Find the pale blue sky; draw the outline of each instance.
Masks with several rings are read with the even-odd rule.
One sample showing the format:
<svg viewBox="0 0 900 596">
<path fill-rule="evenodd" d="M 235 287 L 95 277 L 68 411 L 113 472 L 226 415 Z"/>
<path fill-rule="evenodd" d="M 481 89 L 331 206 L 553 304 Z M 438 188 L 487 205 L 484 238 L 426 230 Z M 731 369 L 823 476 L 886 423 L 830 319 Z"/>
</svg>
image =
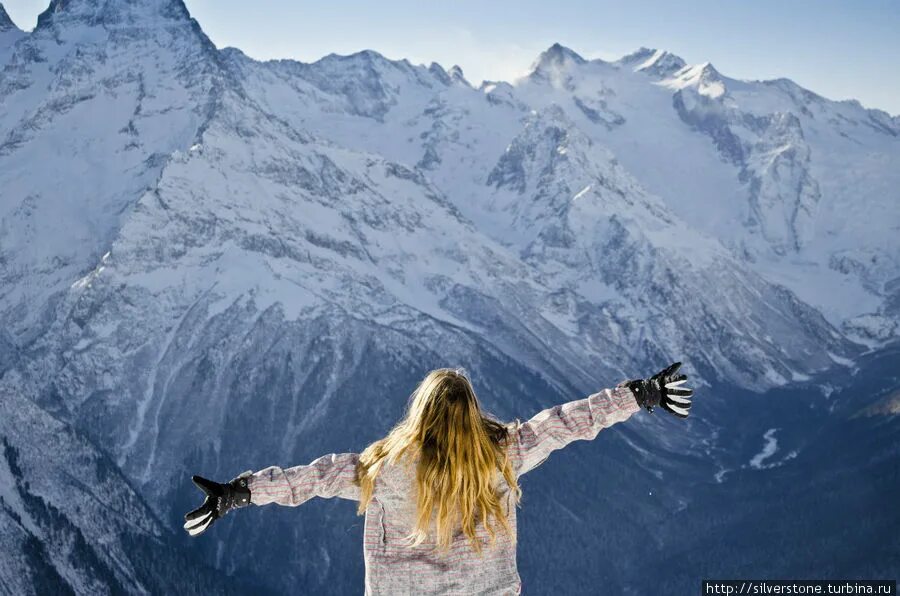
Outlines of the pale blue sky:
<svg viewBox="0 0 900 596">
<path fill-rule="evenodd" d="M 876 107 L 900 115 L 900 0 L 684 0 L 680 2 L 665 0 L 619 2 L 578 0 L 455 0 L 435 2 L 405 0 L 308 2 L 303 0 L 186 0 L 187 7 L 217 46 L 236 46 L 254 58 L 293 58 L 310 62 L 332 52 L 344 54 L 371 48 L 391 58 L 407 58 L 415 64 L 436 61 L 447 67 L 458 63 L 473 84 L 485 79 L 509 79 L 525 72 L 536 55 L 556 41 L 589 58 L 614 59 L 643 46 L 670 50 L 690 63 L 709 61 L 723 74 L 740 79 L 788 78 L 830 99 L 858 99 L 865 107 Z M 8 12 L 21 28 L 30 29 L 49 0 L 4 0 Z"/>
</svg>

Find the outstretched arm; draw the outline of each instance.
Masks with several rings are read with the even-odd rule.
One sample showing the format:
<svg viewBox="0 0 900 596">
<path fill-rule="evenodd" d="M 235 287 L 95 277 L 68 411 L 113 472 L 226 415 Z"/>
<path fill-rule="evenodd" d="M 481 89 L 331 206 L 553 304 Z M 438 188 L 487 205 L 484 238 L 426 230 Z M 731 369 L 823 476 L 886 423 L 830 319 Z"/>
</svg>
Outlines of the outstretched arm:
<svg viewBox="0 0 900 596">
<path fill-rule="evenodd" d="M 336 497 L 358 500 L 360 496 L 360 488 L 354 484 L 356 465 L 360 456 L 356 453 L 333 453 L 318 458 L 309 464 L 296 466 L 285 470 L 274 465 L 254 473 L 248 470 L 225 485 L 194 475 L 192 481 L 207 495 L 201 506 L 185 515 L 184 529 L 192 536 L 197 536 L 205 532 L 209 526 L 233 509 L 247 506 L 251 504 L 260 505 L 275 503 L 282 505 L 297 506 L 314 497 Z"/>
<path fill-rule="evenodd" d="M 316 496 L 326 498 L 335 497 L 354 500 L 360 500 L 360 489 L 354 482 L 359 453 L 333 453 L 322 456 L 307 464 L 284 469 L 277 466 L 270 466 L 251 475 L 248 482 L 252 504 L 261 505 L 275 503 L 286 506 L 297 506 Z"/>
<path fill-rule="evenodd" d="M 627 419 L 641 408 L 632 390 L 621 385 L 611 389 L 604 389 L 585 398 L 550 407 L 540 412 L 524 423 L 512 423 L 509 452 L 516 475 L 521 475 L 535 468 L 548 458 L 551 452 L 561 448 L 575 440 L 593 440 L 600 430 Z"/>
</svg>

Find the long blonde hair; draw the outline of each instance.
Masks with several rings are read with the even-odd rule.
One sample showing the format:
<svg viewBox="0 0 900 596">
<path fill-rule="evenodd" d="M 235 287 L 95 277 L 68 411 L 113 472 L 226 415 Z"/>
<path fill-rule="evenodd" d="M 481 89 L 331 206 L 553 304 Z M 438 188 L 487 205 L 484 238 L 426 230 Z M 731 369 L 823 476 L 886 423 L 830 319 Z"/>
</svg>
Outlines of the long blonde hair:
<svg viewBox="0 0 900 596">
<path fill-rule="evenodd" d="M 514 543 L 515 535 L 508 522 L 494 483 L 498 472 L 502 474 L 514 495 L 514 507 L 520 503 L 521 492 L 506 449 L 509 432 L 506 426 L 483 413 L 473 388 L 464 370 L 460 368 L 439 368 L 428 373 L 410 396 L 406 414 L 385 437 L 370 445 L 361 453 L 355 482 L 361 487 L 361 496 L 357 514 L 363 516 L 373 495 L 375 479 L 385 461 L 396 463 L 402 455 L 421 454 L 416 471 L 417 509 L 415 526 L 406 539 L 414 546 L 422 543 L 427 536 L 433 512 L 436 507 L 436 546 L 442 550 L 449 550 L 454 529 L 461 527 L 477 552 L 481 553 L 481 545 L 476 535 L 476 516 L 487 529 L 492 547 L 496 540 L 495 530 L 488 522 L 489 516 L 497 519 Z"/>
</svg>

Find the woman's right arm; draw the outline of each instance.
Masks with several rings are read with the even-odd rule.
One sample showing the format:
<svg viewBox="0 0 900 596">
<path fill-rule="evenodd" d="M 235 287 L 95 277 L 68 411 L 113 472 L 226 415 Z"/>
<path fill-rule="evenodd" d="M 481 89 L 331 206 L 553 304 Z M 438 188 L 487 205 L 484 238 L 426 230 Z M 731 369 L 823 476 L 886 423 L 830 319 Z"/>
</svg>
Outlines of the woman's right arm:
<svg viewBox="0 0 900 596">
<path fill-rule="evenodd" d="M 286 506 L 297 506 L 314 497 L 330 498 L 335 497 L 353 500 L 360 500 L 360 487 L 355 484 L 356 468 L 359 457 L 359 453 L 331 453 L 320 457 L 308 464 L 300 465 L 285 469 L 277 466 L 271 466 L 254 473 L 249 478 L 249 487 L 252 503 L 258 505 L 274 503 Z"/>
<path fill-rule="evenodd" d="M 271 466 L 255 473 L 248 471 L 225 484 L 218 483 L 199 476 L 194 476 L 193 481 L 206 495 L 204 502 L 197 508 L 185 515 L 184 529 L 192 536 L 198 536 L 203 533 L 216 521 L 233 509 L 251 505 L 263 505 L 273 503 L 289 506 L 297 506 L 316 496 L 327 498 L 332 497 L 360 500 L 360 488 L 354 483 L 359 453 L 332 453 L 318 458 L 311 463 L 284 469 L 277 466 Z"/>
<path fill-rule="evenodd" d="M 542 411 L 523 423 L 513 423 L 509 445 L 509 453 L 515 472 L 519 476 L 533 469 L 545 461 L 553 451 L 561 448 L 575 440 L 593 440 L 602 429 L 627 419 L 641 408 L 632 390 L 621 385 L 614 388 L 604 389 L 585 398 L 550 407 Z"/>
</svg>

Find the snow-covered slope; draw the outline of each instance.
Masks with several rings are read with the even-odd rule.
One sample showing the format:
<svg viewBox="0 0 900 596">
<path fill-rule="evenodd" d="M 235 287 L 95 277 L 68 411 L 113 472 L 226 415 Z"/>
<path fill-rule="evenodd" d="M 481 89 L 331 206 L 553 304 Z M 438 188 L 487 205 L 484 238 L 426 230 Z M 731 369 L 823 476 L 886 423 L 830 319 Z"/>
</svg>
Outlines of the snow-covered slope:
<svg viewBox="0 0 900 596">
<path fill-rule="evenodd" d="M 554 106 L 562 109 L 580 132 L 611 153 L 644 190 L 660 199 L 696 233 L 718 238 L 748 268 L 768 280 L 785 286 L 854 338 L 875 344 L 896 336 L 898 259 L 897 226 L 898 118 L 848 102 L 828 101 L 785 79 L 770 81 L 738 81 L 721 75 L 711 64 L 690 65 L 668 52 L 643 48 L 615 62 L 585 60 L 569 49 L 554 44 L 535 61 L 530 75 L 512 83 L 485 83 L 477 92 L 469 86 L 426 77 L 432 70 L 377 58 L 370 51 L 342 58 L 331 56 L 308 66 L 286 61 L 254 63 L 232 48 L 226 51 L 251 92 L 271 109 L 344 146 L 355 146 L 419 165 L 463 212 L 473 216 L 485 232 L 493 235 L 479 210 L 492 166 L 533 110 Z M 359 90 L 351 83 L 364 71 L 373 109 L 360 109 Z"/>
<path fill-rule="evenodd" d="M 544 313 L 579 337 L 592 337 L 585 327 L 566 322 L 566 312 L 577 311 L 579 303 L 598 304 L 615 330 L 603 336 L 621 338 L 622 345 L 677 345 L 685 328 L 697 329 L 690 346 L 705 355 L 710 368 L 736 380 L 745 353 L 760 355 L 783 345 L 798 334 L 786 328 L 783 335 L 759 334 L 747 312 L 770 310 L 770 295 L 780 295 L 778 311 L 791 313 L 784 317 L 809 327 L 799 335 L 836 338 L 819 314 L 796 315 L 793 296 L 783 288 L 744 290 L 745 285 L 770 284 L 713 237 L 688 222 L 675 223 L 676 213 L 642 186 L 607 148 L 558 104 L 543 102 L 535 123 L 528 103 L 516 98 L 528 85 L 490 84 L 477 91 L 465 84 L 429 79 L 425 67 L 411 73 L 408 63 L 377 59 L 368 51 L 338 60 L 331 56 L 309 66 L 282 61 L 259 64 L 230 48 L 229 63 L 250 94 L 299 125 L 344 146 L 352 146 L 417 165 L 484 234 L 515 251 L 560 294 Z M 389 97 L 391 111 L 363 112 L 340 96 L 329 97 L 338 81 L 350 81 L 365 66 L 371 78 L 379 73 L 376 97 Z M 742 345 L 723 345 L 721 337 L 700 336 L 702 326 L 676 323 L 670 332 L 642 324 L 657 310 L 670 321 L 685 312 L 718 322 L 710 328 L 751 326 L 728 336 Z M 554 45 L 535 64 L 536 78 L 546 85 L 553 68 L 586 64 L 570 51 Z M 650 281 L 663 288 L 671 282 L 691 297 L 679 308 L 653 297 Z M 656 257 L 619 249 L 613 242 L 627 242 L 633 234 L 675 262 L 668 264 Z M 799 367 L 773 365 L 758 369 L 757 376 L 771 380 L 790 378 L 804 366 L 815 368 L 814 359 Z M 704 268 L 698 279 L 686 269 Z M 390 96 L 386 90 L 403 88 L 403 93 Z M 319 80 L 331 80 L 329 87 L 316 86 Z M 715 295 L 716 290 L 730 295 L 726 301 Z M 709 145 L 702 136 L 694 134 L 698 144 Z M 701 295 L 695 287 L 716 288 Z M 656 279 L 647 272 L 653 268 L 661 273 Z M 803 350 L 785 349 L 786 354 L 801 354 Z M 548 116 L 561 124 L 546 126 Z M 617 123 L 617 114 L 609 114 L 608 122 Z M 704 302 L 717 305 L 706 312 Z"/>
<path fill-rule="evenodd" d="M 100 2 L 77 0 L 52 2 L 31 34 L 19 38 L 9 50 L 0 81 L 0 180 L 4 198 L 0 204 L 0 244 L 3 256 L 0 272 L 0 315 L 16 336 L 27 336 L 43 332 L 43 307 L 99 261 L 140 195 L 155 184 L 164 163 L 176 149 L 189 147 L 222 87 L 220 70 L 215 68 L 218 54 L 193 21 L 180 1 Z"/>
<path fill-rule="evenodd" d="M 408 392 L 429 367 L 461 363 L 479 379 L 487 407 L 504 417 L 525 416 L 541 407 L 680 359 L 699 385 L 730 382 L 756 391 L 851 361 L 865 346 L 895 336 L 900 312 L 895 173 L 899 150 L 896 118 L 846 102 L 830 102 L 784 82 L 743 82 L 646 47 L 616 62 L 590 61 L 557 44 L 537 58 L 530 75 L 518 81 L 470 85 L 460 69 L 387 60 L 373 50 L 313 62 L 253 61 L 234 48 L 216 50 L 179 0 L 54 0 L 32 33 L 0 29 L 0 387 L 17 398 L 8 407 L 51 418 L 84 436 L 146 495 L 154 516 L 173 527 L 192 502 L 183 481 L 193 472 L 223 479 L 252 467 L 309 460 L 327 450 L 358 450 L 396 420 Z M 217 567 L 288 586 L 323 587 L 338 554 L 312 545 L 342 536 L 342 529 L 303 522 L 285 528 L 276 512 L 251 525 L 245 515 L 192 545 Z M 687 442 L 716 439 L 716 430 L 700 424 L 686 432 Z M 614 463 L 602 462 L 587 475 L 598 483 Z M 318 511 L 333 515 L 341 505 L 328 503 Z M 360 579 L 345 573 L 348 591 Z M 301 557 L 291 545 L 310 544 Z"/>
<path fill-rule="evenodd" d="M 897 206 L 900 165 L 900 129 L 897 118 L 878 110 L 866 110 L 855 101 L 832 102 L 783 79 L 768 81 L 740 81 L 723 76 L 711 64 L 689 65 L 671 54 L 644 48 L 613 63 L 571 61 L 553 71 L 555 78 L 533 74 L 516 87 L 531 106 L 555 102 L 574 115 L 586 133 L 603 142 L 646 187 L 695 228 L 715 236 L 764 277 L 791 289 L 804 301 L 820 310 L 829 321 L 868 340 L 882 340 L 896 333 L 896 311 L 888 307 L 896 298 L 896 281 L 900 268 L 896 235 L 900 215 Z M 860 322 L 862 314 L 882 317 L 880 331 Z"/>
</svg>

